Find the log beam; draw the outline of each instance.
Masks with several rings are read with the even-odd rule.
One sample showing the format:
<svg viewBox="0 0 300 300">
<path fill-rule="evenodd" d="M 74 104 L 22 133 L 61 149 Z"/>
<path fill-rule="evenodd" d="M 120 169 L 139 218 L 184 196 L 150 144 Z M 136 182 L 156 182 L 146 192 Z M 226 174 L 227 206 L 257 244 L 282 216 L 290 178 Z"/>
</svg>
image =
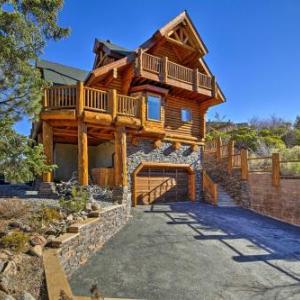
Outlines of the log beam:
<svg viewBox="0 0 300 300">
<path fill-rule="evenodd" d="M 118 187 L 126 187 L 128 186 L 127 169 L 127 153 L 126 136 L 126 132 L 124 127 L 121 127 L 117 128 L 114 134 L 115 134 L 115 153 L 114 158 L 115 180 L 115 186 Z"/>
<path fill-rule="evenodd" d="M 85 123 L 81 120 L 79 120 L 78 123 L 78 170 L 79 184 L 83 186 L 84 186 L 88 185 L 88 150 L 87 129 L 87 124 Z"/>
<path fill-rule="evenodd" d="M 43 121 L 43 128 L 42 135 L 43 133 L 42 140 L 43 140 L 44 152 L 46 157 L 46 161 L 49 165 L 53 164 L 53 132 L 52 128 L 47 122 Z M 43 181 L 46 182 L 52 182 L 53 180 L 53 173 L 51 172 L 45 172 L 47 173 L 43 173 Z"/>
</svg>

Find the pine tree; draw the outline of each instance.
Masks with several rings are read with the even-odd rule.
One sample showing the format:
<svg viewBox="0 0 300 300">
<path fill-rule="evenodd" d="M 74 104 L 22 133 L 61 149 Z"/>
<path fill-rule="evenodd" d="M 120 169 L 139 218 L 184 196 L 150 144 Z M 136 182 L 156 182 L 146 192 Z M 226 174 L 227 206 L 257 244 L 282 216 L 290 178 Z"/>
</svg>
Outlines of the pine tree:
<svg viewBox="0 0 300 300">
<path fill-rule="evenodd" d="M 58 13 L 63 5 L 63 0 L 0 0 L 0 119 L 9 116 L 9 118 L 18 119 L 25 113 L 32 117 L 38 113 L 40 109 L 42 92 L 45 83 L 40 77 L 39 71 L 35 67 L 35 62 L 43 50 L 48 40 L 58 40 L 68 35 L 69 29 L 60 27 L 57 23 Z"/>
</svg>

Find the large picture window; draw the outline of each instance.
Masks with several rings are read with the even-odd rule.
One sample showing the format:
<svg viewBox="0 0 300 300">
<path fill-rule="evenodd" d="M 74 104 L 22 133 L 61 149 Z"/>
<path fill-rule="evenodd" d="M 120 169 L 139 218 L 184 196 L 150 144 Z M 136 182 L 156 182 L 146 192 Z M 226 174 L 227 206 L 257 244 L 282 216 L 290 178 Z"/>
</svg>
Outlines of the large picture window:
<svg viewBox="0 0 300 300">
<path fill-rule="evenodd" d="M 161 119 L 161 99 L 159 96 L 149 95 L 148 94 L 147 101 L 147 118 L 150 120 L 160 121 Z"/>
</svg>

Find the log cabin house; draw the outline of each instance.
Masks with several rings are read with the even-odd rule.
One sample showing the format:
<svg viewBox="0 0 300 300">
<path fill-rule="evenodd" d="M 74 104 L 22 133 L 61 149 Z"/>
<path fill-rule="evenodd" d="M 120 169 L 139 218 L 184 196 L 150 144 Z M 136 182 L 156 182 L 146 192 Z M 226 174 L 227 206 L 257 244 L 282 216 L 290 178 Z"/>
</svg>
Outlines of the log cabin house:
<svg viewBox="0 0 300 300">
<path fill-rule="evenodd" d="M 205 114 L 210 107 L 224 102 L 225 98 L 213 75 L 204 60 L 207 49 L 186 11 L 184 11 L 163 27 L 155 32 L 149 39 L 133 51 L 124 48 L 107 41 L 96 39 L 94 45 L 95 60 L 92 71 L 88 72 L 45 61 L 38 62 L 37 66 L 41 71 L 43 78 L 52 84 L 44 93 L 42 110 L 39 122 L 33 124 L 32 137 L 38 141 L 43 143 L 48 162 L 57 164 L 59 168 L 52 173 L 43 174 L 43 182 L 68 180 L 74 171 L 77 171 L 80 184 L 87 185 L 91 182 L 104 186 L 110 186 L 116 189 L 127 189 L 131 192 L 133 205 L 140 203 L 146 204 L 155 201 L 195 200 L 199 196 L 200 188 L 201 150 L 205 140 Z"/>
</svg>

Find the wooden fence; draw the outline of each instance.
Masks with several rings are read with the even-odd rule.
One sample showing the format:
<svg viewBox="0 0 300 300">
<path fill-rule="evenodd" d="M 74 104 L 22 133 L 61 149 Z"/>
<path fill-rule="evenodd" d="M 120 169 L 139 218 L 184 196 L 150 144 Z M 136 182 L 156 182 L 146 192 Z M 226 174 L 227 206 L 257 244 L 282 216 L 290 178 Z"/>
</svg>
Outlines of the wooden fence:
<svg viewBox="0 0 300 300">
<path fill-rule="evenodd" d="M 295 172 L 290 172 L 290 174 L 283 174 L 287 172 L 283 165 L 292 164 L 298 164 L 300 167 L 300 160 L 282 160 L 279 153 L 274 153 L 270 156 L 250 156 L 248 150 L 244 149 L 237 151 L 232 140 L 223 145 L 221 138 L 219 138 L 212 141 L 209 141 L 205 147 L 204 154 L 204 159 L 210 156 L 214 158 L 218 161 L 225 161 L 227 165 L 227 169 L 228 173 L 232 173 L 233 169 L 241 169 L 241 180 L 248 180 L 249 173 L 261 172 L 259 173 L 270 173 L 272 177 L 272 184 L 277 187 L 280 186 L 280 178 L 299 178 L 299 175 L 295 175 Z"/>
</svg>

